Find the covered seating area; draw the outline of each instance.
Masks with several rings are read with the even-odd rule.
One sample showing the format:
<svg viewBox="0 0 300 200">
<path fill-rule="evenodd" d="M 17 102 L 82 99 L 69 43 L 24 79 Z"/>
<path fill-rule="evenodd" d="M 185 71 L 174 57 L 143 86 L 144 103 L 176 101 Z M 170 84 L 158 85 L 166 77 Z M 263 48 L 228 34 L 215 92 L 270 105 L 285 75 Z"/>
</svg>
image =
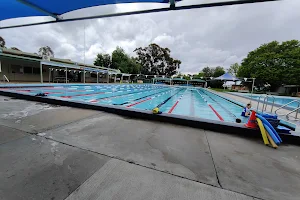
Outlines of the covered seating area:
<svg viewBox="0 0 300 200">
<path fill-rule="evenodd" d="M 193 79 L 189 81 L 189 85 L 193 85 L 195 87 L 205 87 L 206 85 L 206 81 L 205 81 L 201 79 Z"/>
</svg>

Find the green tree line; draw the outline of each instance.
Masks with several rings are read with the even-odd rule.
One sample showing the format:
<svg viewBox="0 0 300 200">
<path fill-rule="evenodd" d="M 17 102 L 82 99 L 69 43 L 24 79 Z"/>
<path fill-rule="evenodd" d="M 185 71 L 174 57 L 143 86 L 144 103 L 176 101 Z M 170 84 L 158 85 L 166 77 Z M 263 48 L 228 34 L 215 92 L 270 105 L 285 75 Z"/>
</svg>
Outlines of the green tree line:
<svg viewBox="0 0 300 200">
<path fill-rule="evenodd" d="M 96 58 L 94 62 L 94 65 L 121 70 L 122 73 L 139 74 L 139 73 L 143 74 L 152 75 L 164 75 L 171 76 L 177 74 L 178 70 L 180 67 L 181 61 L 176 59 L 172 58 L 170 54 L 171 53 L 170 49 L 161 47 L 156 44 L 150 44 L 149 46 L 136 48 L 134 51 L 137 56 L 133 57 L 129 56 L 122 47 L 117 47 L 111 54 L 101 53 L 97 54 Z"/>
</svg>

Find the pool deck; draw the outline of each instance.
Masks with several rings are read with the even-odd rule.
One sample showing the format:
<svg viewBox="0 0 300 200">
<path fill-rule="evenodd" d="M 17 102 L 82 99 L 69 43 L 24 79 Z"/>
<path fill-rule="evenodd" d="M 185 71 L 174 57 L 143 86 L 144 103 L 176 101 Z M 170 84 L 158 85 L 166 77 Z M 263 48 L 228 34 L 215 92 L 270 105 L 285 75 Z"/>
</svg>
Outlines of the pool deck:
<svg viewBox="0 0 300 200">
<path fill-rule="evenodd" d="M 300 165 L 299 146 L 288 144 L 282 144 L 277 150 L 264 146 L 261 139 L 243 137 L 165 123 L 133 119 L 99 111 L 87 110 L 53 105 L 16 99 L 8 97 L 0 96 L 0 198 L 5 200 L 18 199 L 81 200 L 112 199 L 116 200 L 127 199 L 135 200 L 169 199 L 242 200 L 256 200 L 260 199 L 269 200 L 298 200 L 300 188 Z"/>
<path fill-rule="evenodd" d="M 234 93 L 226 92 L 219 92 L 211 91 L 213 92 L 223 96 L 229 99 L 237 101 L 244 104 L 245 105 L 250 102 L 250 99 L 235 95 Z M 293 132 L 293 134 L 299 136 L 300 138 L 300 120 L 296 121 L 291 118 L 292 119 L 288 121 L 296 125 L 296 131 Z M 279 114 L 282 115 L 278 117 L 286 121 L 286 119 L 284 115 L 288 114 L 291 110 L 283 109 L 282 108 L 279 112 Z M 252 109 L 256 110 L 257 109 L 258 101 L 254 99 L 252 101 L 251 99 Z M 260 101 L 259 106 L 259 110 L 262 110 L 262 105 L 263 105 Z M 267 107 L 267 111 L 270 111 L 271 107 L 269 104 Z M 273 109 L 273 111 L 279 108 L 278 106 L 274 106 Z"/>
</svg>

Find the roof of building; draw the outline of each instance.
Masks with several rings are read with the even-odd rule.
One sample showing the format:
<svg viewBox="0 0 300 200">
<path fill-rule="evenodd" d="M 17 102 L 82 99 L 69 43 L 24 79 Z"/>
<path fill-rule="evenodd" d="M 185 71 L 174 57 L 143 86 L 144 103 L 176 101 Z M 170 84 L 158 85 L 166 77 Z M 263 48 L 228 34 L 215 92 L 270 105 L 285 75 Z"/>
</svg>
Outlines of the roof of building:
<svg viewBox="0 0 300 200">
<path fill-rule="evenodd" d="M 182 81 L 186 82 L 187 80 L 186 79 L 176 78 L 171 79 L 174 81 Z"/>
<path fill-rule="evenodd" d="M 107 68 L 88 64 L 80 63 L 73 61 L 69 59 L 54 58 L 50 58 L 50 60 L 43 60 L 41 56 L 35 53 L 31 53 L 15 50 L 4 48 L 0 48 L 0 56 L 13 58 L 41 62 L 46 65 L 49 65 L 61 67 L 80 68 L 92 68 L 92 71 L 105 71 L 109 70 L 110 73 L 121 73 L 121 71 L 120 70 L 112 69 Z"/>
<path fill-rule="evenodd" d="M 201 79 L 193 79 L 188 82 L 200 82 L 204 83 L 207 82 Z"/>
</svg>

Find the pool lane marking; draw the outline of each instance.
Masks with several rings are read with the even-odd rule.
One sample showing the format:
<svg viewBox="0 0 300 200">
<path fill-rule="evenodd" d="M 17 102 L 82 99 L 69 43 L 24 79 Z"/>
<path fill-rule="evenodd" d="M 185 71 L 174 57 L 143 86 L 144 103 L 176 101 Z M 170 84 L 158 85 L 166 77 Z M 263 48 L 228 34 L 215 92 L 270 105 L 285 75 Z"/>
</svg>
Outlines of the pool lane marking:
<svg viewBox="0 0 300 200">
<path fill-rule="evenodd" d="M 191 116 L 195 116 L 195 110 L 194 106 L 195 108 L 194 103 L 194 96 L 193 91 L 195 90 L 191 90 L 191 100 L 190 104 L 191 102 L 190 110 L 190 114 Z"/>
<path fill-rule="evenodd" d="M 234 119 L 238 118 L 235 116 L 237 115 L 235 115 L 226 108 L 223 106 L 218 102 L 208 95 L 206 94 L 209 92 L 205 91 L 206 92 L 202 91 L 204 93 L 211 99 L 215 102 L 228 113 L 235 118 Z"/>
<path fill-rule="evenodd" d="M 144 102 L 155 98 L 161 96 L 161 95 L 171 91 L 172 90 L 167 89 L 164 91 L 156 93 L 146 96 L 147 97 L 153 95 L 156 95 L 154 96 L 143 100 L 142 100 L 138 102 L 136 102 L 125 107 L 129 107 L 128 108 L 133 106 Z M 132 100 L 134 101 L 138 100 L 137 98 L 136 100 Z M 157 95 L 154 94 L 159 94 Z M 142 98 L 138 98 L 141 99 L 142 99 Z M 144 98 L 146 97 L 142 97 Z"/>
<path fill-rule="evenodd" d="M 171 114 L 179 102 L 180 101 L 187 90 L 187 88 L 184 92 L 175 103 L 168 112 L 170 114 Z"/>
<path fill-rule="evenodd" d="M 151 94 L 141 97 L 138 98 L 133 100 L 129 101 L 119 104 L 113 104 L 116 105 L 124 105 L 134 101 L 140 100 L 148 97 L 154 95 L 158 94 L 163 93 L 169 90 L 169 88 L 167 89 L 162 89 L 161 91 Z M 153 96 L 151 99 L 154 98 Z M 149 98 L 148 100 L 150 100 Z"/>
<path fill-rule="evenodd" d="M 134 94 L 139 93 L 140 93 L 140 90 L 130 93 L 124 94 L 121 94 L 109 97 L 103 97 L 95 99 L 93 99 L 93 103 L 95 103 L 99 101 L 100 100 L 105 100 L 113 98 L 125 96 Z M 147 89 L 149 90 L 143 90 L 145 91 L 149 91 L 153 89 Z"/>
<path fill-rule="evenodd" d="M 153 99 L 151 97 L 146 99 L 145 99 L 138 102 L 136 102 L 125 107 L 127 107 L 128 108 L 138 104 L 142 103 L 151 99 Z"/>
<path fill-rule="evenodd" d="M 218 117 L 220 121 L 224 121 L 224 120 L 220 114 L 213 108 L 203 96 L 204 95 L 200 94 L 198 90 L 196 90 L 197 92 L 203 99 L 208 105 L 216 115 Z"/>
<path fill-rule="evenodd" d="M 95 93 L 81 94 L 69 96 L 59 96 L 62 98 L 71 98 L 79 96 L 92 96 L 98 94 L 103 94 L 108 93 L 106 94 L 112 93 L 114 92 L 109 92 L 111 91 L 107 92 L 99 92 Z"/>
</svg>

